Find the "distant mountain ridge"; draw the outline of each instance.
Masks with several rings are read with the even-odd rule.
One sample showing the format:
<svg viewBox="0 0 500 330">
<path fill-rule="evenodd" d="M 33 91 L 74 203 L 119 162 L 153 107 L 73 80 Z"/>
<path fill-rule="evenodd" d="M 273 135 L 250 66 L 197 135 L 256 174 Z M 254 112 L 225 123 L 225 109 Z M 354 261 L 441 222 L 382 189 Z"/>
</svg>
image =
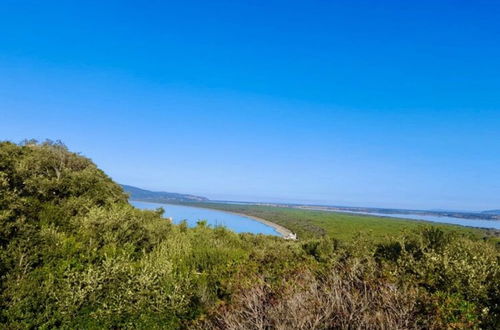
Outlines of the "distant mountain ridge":
<svg viewBox="0 0 500 330">
<path fill-rule="evenodd" d="M 489 210 L 485 211 L 481 212 L 481 213 L 486 214 L 493 214 L 500 215 L 500 210 Z"/>
<path fill-rule="evenodd" d="M 174 193 L 170 192 L 159 192 L 151 191 L 132 186 L 121 184 L 122 188 L 129 194 L 131 200 L 152 202 L 156 202 L 160 203 L 165 202 L 193 202 L 208 201 L 209 199 L 205 197 L 187 194 Z"/>
</svg>

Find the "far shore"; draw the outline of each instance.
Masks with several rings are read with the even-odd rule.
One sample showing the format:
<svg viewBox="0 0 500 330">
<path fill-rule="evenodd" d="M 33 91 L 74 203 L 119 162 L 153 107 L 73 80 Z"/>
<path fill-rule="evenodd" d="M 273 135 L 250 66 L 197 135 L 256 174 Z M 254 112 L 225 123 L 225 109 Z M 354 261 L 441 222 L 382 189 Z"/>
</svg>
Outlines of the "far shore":
<svg viewBox="0 0 500 330">
<path fill-rule="evenodd" d="M 273 228 L 277 232 L 284 237 L 288 236 L 288 235 L 292 234 L 292 231 L 282 226 L 270 221 L 257 217 L 241 213 L 234 212 L 216 209 L 195 206 L 196 207 L 205 209 L 221 211 L 222 212 L 229 213 L 233 214 L 252 219 L 253 220 L 260 222 L 268 226 Z"/>
<path fill-rule="evenodd" d="M 188 207 L 193 207 L 197 208 L 210 210 L 233 214 L 248 218 L 266 225 L 273 228 L 277 232 L 283 237 L 286 237 L 293 233 L 292 231 L 280 225 L 262 218 L 257 217 L 241 213 L 211 208 L 191 205 L 182 203 L 167 203 L 163 202 L 163 203 L 147 201 L 138 199 L 132 199 L 129 201 L 135 201 L 156 204 L 162 204 L 169 205 L 167 204 L 176 205 L 180 205 Z"/>
</svg>

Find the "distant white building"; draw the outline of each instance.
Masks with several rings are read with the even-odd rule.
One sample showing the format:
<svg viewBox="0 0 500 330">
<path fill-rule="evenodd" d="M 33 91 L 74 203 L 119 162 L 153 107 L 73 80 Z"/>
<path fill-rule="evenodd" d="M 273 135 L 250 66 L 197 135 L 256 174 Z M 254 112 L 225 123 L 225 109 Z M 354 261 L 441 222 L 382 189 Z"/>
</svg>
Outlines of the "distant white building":
<svg viewBox="0 0 500 330">
<path fill-rule="evenodd" d="M 297 240 L 297 236 L 296 233 L 291 233 L 287 235 L 284 238 L 284 239 L 289 240 Z"/>
</svg>

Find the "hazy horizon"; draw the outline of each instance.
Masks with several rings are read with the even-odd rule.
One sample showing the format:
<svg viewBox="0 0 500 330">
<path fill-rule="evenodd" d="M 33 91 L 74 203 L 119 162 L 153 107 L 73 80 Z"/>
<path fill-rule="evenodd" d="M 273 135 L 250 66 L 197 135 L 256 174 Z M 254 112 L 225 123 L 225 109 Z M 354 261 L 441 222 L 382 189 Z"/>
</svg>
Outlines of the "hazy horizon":
<svg viewBox="0 0 500 330">
<path fill-rule="evenodd" d="M 45 1 L 5 1 L 0 4 L 0 126 L 0 140 L 61 139 L 70 149 L 89 157 L 115 181 L 151 190 L 198 194 L 214 199 L 302 203 L 417 209 L 445 209 L 479 211 L 500 208 L 500 42 L 499 4 L 492 2 L 421 1 L 417 3 L 386 2 L 302 2 L 290 1 L 250 2 L 219 1 L 215 2 L 188 1 L 144 4 L 114 1 L 74 4 Z"/>
<path fill-rule="evenodd" d="M 245 196 L 230 196 L 227 198 L 223 195 L 196 193 L 185 191 L 171 191 L 167 189 L 157 188 L 146 188 L 148 187 L 130 185 L 126 183 L 120 183 L 120 184 L 134 187 L 150 191 L 157 192 L 178 193 L 192 195 L 209 198 L 209 200 L 221 202 L 234 202 L 257 203 L 297 204 L 304 205 L 329 206 L 348 207 L 362 207 L 377 208 L 400 209 L 412 210 L 431 211 L 443 211 L 466 212 L 473 212 L 490 211 L 495 209 L 479 209 L 475 210 L 463 209 L 441 208 L 412 208 L 400 207 L 389 205 L 381 205 L 377 203 L 372 205 L 369 203 L 359 203 L 346 201 L 337 203 L 326 200 L 323 201 L 319 200 L 295 199 L 274 197 L 270 196 L 266 197 L 260 196 L 253 196 L 249 195 Z"/>
</svg>

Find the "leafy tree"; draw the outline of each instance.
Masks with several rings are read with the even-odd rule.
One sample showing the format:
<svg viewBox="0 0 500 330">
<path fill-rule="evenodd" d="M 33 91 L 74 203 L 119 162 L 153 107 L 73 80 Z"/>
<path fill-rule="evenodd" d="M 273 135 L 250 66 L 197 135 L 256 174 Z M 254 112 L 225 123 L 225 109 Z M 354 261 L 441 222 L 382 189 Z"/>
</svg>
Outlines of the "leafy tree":
<svg viewBox="0 0 500 330">
<path fill-rule="evenodd" d="M 298 225 L 306 237 L 298 242 L 285 241 L 277 237 L 235 233 L 223 228 L 212 228 L 202 221 L 190 229 L 185 221 L 177 226 L 162 218 L 163 210 L 149 211 L 135 209 L 128 204 L 126 193 L 88 158 L 71 152 L 61 142 L 28 140 L 20 144 L 0 141 L 0 327 L 10 329 L 39 328 L 206 328 L 221 329 L 256 328 L 318 329 L 333 328 L 498 328 L 500 315 L 500 281 L 499 252 L 492 244 L 459 235 L 452 235 L 431 227 L 400 237 L 389 237 L 381 244 L 359 236 L 351 241 L 340 241 L 328 236 L 322 227 Z"/>
</svg>

